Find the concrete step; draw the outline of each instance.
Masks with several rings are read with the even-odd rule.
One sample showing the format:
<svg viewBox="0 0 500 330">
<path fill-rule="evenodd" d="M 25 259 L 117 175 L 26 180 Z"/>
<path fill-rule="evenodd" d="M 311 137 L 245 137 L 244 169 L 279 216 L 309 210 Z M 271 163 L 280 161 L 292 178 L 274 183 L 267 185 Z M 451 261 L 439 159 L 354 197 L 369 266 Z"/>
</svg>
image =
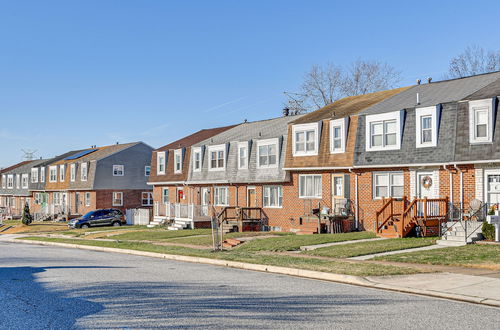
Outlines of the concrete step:
<svg viewBox="0 0 500 330">
<path fill-rule="evenodd" d="M 179 228 L 178 227 L 168 226 L 167 229 L 170 230 L 179 230 Z"/>
<path fill-rule="evenodd" d="M 456 236 L 448 235 L 445 237 L 442 238 L 449 241 L 461 241 L 465 242 L 465 236 Z"/>
<path fill-rule="evenodd" d="M 458 241 L 442 240 L 438 240 L 436 241 L 437 245 L 446 246 L 465 246 L 467 243 L 464 241 Z"/>
</svg>

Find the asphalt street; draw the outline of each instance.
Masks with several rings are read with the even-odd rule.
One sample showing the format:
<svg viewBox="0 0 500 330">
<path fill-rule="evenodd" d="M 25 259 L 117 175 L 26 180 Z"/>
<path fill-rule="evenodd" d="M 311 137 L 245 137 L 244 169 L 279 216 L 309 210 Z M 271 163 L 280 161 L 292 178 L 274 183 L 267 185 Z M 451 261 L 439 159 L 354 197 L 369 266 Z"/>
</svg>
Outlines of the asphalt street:
<svg viewBox="0 0 500 330">
<path fill-rule="evenodd" d="M 101 329 L 118 328 L 124 329 L 143 328 L 258 328 L 390 329 L 500 329 L 500 310 L 497 308 L 334 283 L 199 264 L 186 263 L 146 257 L 63 248 L 9 243 L 0 243 L 0 329 L 58 329 L 81 328 Z"/>
</svg>

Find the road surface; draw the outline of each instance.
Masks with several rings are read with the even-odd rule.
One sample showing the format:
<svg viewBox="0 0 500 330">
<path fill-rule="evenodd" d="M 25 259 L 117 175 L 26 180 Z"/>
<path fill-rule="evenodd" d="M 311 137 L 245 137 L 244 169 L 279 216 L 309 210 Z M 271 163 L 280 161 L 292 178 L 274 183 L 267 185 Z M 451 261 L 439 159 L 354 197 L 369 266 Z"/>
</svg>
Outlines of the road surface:
<svg viewBox="0 0 500 330">
<path fill-rule="evenodd" d="M 281 328 L 362 329 L 500 329 L 500 310 L 496 308 L 327 282 L 206 265 L 179 262 L 139 256 L 22 244 L 0 243 L 0 329 L 18 329 L 119 328 L 123 329 L 144 328 L 245 328 L 256 329 Z"/>
</svg>

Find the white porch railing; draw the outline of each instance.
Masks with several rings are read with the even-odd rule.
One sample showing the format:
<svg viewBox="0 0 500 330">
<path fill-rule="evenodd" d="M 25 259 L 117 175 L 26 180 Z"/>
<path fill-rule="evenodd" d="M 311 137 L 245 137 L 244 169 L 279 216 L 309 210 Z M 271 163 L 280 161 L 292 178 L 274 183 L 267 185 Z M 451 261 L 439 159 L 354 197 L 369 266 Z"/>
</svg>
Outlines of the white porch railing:
<svg viewBox="0 0 500 330">
<path fill-rule="evenodd" d="M 179 219 L 202 220 L 210 220 L 209 211 L 209 205 L 182 204 L 178 203 L 163 203 L 158 201 L 153 204 L 153 212 L 154 216 L 159 217 L 165 217 L 171 219 Z"/>
</svg>

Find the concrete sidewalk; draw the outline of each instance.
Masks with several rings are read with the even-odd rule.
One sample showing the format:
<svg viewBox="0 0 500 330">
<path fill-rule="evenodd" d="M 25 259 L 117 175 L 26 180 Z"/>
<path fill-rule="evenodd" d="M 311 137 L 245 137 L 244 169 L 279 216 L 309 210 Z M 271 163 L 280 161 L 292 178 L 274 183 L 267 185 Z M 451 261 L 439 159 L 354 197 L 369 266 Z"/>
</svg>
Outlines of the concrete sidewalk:
<svg viewBox="0 0 500 330">
<path fill-rule="evenodd" d="M 309 251 L 321 248 L 339 245 L 343 245 L 350 244 L 365 242 L 374 241 L 384 240 L 388 238 L 382 238 L 378 237 L 380 238 L 374 238 L 355 240 L 346 241 L 327 243 L 313 245 L 303 246 L 299 247 L 301 251 Z"/>
<path fill-rule="evenodd" d="M 233 261 L 148 252 L 115 248 L 52 242 L 19 240 L 15 239 L 26 235 L 13 235 L 0 235 L 0 241 L 19 244 L 32 244 L 106 252 L 128 254 L 173 260 L 206 264 L 279 274 L 329 281 L 401 292 L 455 300 L 486 305 L 500 308 L 500 279 L 488 277 L 450 273 L 437 273 L 390 276 L 371 276 L 366 277 L 338 274 L 275 266 L 264 265 Z"/>
<path fill-rule="evenodd" d="M 438 245 L 429 245 L 431 246 L 426 246 L 422 247 L 405 249 L 393 251 L 379 253 L 359 256 L 349 258 L 347 259 L 358 260 L 368 260 L 379 256 L 383 256 L 399 254 L 414 252 L 430 250 L 444 248 L 446 248 L 450 246 Z"/>
</svg>

